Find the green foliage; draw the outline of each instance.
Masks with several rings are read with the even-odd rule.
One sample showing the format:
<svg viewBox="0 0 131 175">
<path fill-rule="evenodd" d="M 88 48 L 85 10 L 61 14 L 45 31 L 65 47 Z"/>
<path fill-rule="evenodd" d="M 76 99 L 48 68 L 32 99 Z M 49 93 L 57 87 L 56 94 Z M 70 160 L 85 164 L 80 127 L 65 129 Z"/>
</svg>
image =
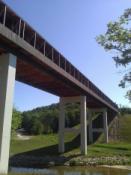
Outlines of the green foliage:
<svg viewBox="0 0 131 175">
<path fill-rule="evenodd" d="M 37 135 L 39 135 L 43 133 L 44 129 L 44 128 L 41 122 L 39 122 L 41 121 L 36 118 L 33 118 L 32 123 L 31 130 L 30 130 L 32 134 Z"/>
<path fill-rule="evenodd" d="M 51 105 L 46 107 L 42 107 L 34 109 L 30 111 L 23 112 L 22 117 L 23 115 L 22 122 L 22 126 L 28 133 L 33 134 L 42 134 L 42 133 L 46 134 L 53 133 L 57 133 L 58 129 L 58 123 L 59 109 L 59 105 L 57 104 L 53 104 Z M 66 109 L 66 119 L 65 124 L 66 122 L 66 127 L 72 127 L 76 125 L 80 122 L 80 115 L 79 104 L 75 103 L 77 104 L 69 104 L 67 105 L 65 111 Z"/>
<path fill-rule="evenodd" d="M 13 109 L 12 122 L 12 129 L 11 127 L 12 131 L 14 131 L 19 128 L 21 127 L 22 117 L 21 112 L 20 112 L 15 108 Z"/>
<path fill-rule="evenodd" d="M 131 143 L 131 128 L 130 130 L 131 122 L 131 114 L 127 114 L 119 117 L 119 125 L 118 134 L 120 135 L 120 139 L 121 141 Z M 129 111 L 130 113 L 131 111 L 131 110 Z"/>
<path fill-rule="evenodd" d="M 66 127 L 72 127 L 80 123 L 80 113 L 79 104 L 77 103 L 75 104 L 68 104 L 66 107 Z"/>
<path fill-rule="evenodd" d="M 121 115 L 124 116 L 126 114 L 131 114 L 131 108 L 125 107 L 120 107 L 119 110 Z"/>
<path fill-rule="evenodd" d="M 108 26 L 107 31 L 104 35 L 101 35 L 97 37 L 97 42 L 107 51 L 115 51 L 115 54 L 113 58 L 116 63 L 117 66 L 125 66 L 125 67 L 131 63 L 131 28 L 130 30 L 131 24 L 131 9 L 127 9 L 117 22 L 109 22 Z M 125 86 L 130 86 L 131 82 L 131 68 L 129 68 L 126 74 L 124 74 L 123 78 L 120 83 L 119 86 L 121 86 L 123 88 L 127 87 Z M 129 90 L 126 95 L 129 99 L 130 101 L 131 99 L 131 90 Z"/>
</svg>

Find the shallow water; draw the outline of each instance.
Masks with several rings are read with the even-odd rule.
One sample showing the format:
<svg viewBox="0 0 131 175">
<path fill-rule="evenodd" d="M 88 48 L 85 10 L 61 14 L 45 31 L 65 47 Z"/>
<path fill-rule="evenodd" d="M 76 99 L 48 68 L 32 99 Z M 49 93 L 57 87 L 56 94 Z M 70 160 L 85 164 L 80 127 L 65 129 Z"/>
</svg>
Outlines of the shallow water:
<svg viewBox="0 0 131 175">
<path fill-rule="evenodd" d="M 32 174 L 35 175 L 33 174 L 44 175 L 131 175 L 131 171 L 118 169 L 108 168 L 96 168 L 80 167 L 53 167 L 55 168 L 41 169 L 24 168 L 11 168 L 10 172 L 15 175 L 30 174 L 28 175 Z"/>
</svg>

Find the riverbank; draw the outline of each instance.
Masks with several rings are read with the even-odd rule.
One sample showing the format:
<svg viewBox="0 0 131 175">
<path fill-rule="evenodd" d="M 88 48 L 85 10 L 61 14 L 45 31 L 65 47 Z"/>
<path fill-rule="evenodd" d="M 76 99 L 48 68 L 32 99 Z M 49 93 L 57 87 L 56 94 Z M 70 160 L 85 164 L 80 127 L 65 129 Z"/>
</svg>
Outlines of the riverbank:
<svg viewBox="0 0 131 175">
<path fill-rule="evenodd" d="M 33 156 L 19 155 L 21 156 L 16 156 L 10 159 L 10 166 L 21 167 L 22 167 L 41 168 L 57 166 L 90 166 L 92 167 L 102 165 L 112 166 L 115 165 L 130 165 L 130 159 L 127 157 L 115 156 L 113 157 L 90 157 L 78 155 L 70 156 L 72 157 L 58 156 L 51 156 L 37 157 Z"/>
<path fill-rule="evenodd" d="M 12 139 L 11 143 L 10 162 L 10 166 L 25 167 L 33 167 L 40 168 L 52 166 L 60 166 L 64 165 L 69 166 L 85 166 L 110 165 L 131 165 L 131 145 L 130 143 L 126 143 L 118 142 L 106 144 L 98 143 L 90 145 L 88 145 L 88 152 L 87 156 L 82 156 L 80 153 L 80 149 L 79 147 L 80 143 L 80 139 L 78 135 L 77 138 L 74 134 L 70 134 L 65 136 L 65 149 L 66 149 L 64 154 L 59 154 L 58 151 L 58 135 L 56 134 L 48 134 L 50 135 L 33 136 L 28 140 L 21 140 L 15 137 Z"/>
</svg>

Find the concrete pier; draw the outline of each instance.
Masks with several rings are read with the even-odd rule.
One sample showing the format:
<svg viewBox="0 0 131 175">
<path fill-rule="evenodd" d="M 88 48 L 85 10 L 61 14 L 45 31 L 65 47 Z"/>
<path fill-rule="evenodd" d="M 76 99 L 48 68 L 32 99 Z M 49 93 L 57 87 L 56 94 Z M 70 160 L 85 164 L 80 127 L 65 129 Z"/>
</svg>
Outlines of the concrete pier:
<svg viewBox="0 0 131 175">
<path fill-rule="evenodd" d="M 89 142 L 90 144 L 93 143 L 93 136 L 92 123 L 92 112 L 89 111 L 88 113 L 88 117 L 89 127 Z"/>
<path fill-rule="evenodd" d="M 81 96 L 80 106 L 80 110 L 81 114 L 80 118 L 81 124 L 80 122 L 81 130 L 81 154 L 86 155 L 87 153 L 87 119 L 86 104 L 86 96 Z"/>
<path fill-rule="evenodd" d="M 110 142 L 109 141 L 108 136 L 108 124 L 107 115 L 107 111 L 105 109 L 103 112 L 103 118 L 104 128 L 105 142 L 106 143 Z"/>
<path fill-rule="evenodd" d="M 58 132 L 59 138 L 59 147 L 58 150 L 59 148 L 59 153 L 64 153 L 65 149 L 64 140 L 64 136 L 65 122 L 65 110 L 64 99 L 62 98 L 60 98 L 59 107 L 59 111 L 60 109 L 59 114 L 59 134 Z"/>
<path fill-rule="evenodd" d="M 14 55 L 10 54 L 4 54 L 0 56 L 0 173 L 2 174 L 6 174 L 8 171 L 9 149 L 10 145 L 11 121 L 12 121 L 13 98 L 15 81 L 16 65 L 16 58 Z"/>
<path fill-rule="evenodd" d="M 81 124 L 80 128 L 81 142 L 81 153 L 84 155 L 88 154 L 87 153 L 87 120 L 86 103 L 86 96 L 80 96 L 76 97 L 62 97 L 60 98 L 60 102 L 59 107 L 60 107 L 59 124 L 59 152 L 62 153 L 65 151 L 64 142 L 64 134 L 66 130 L 65 125 L 65 105 L 68 103 L 72 103 L 79 102 L 80 104 L 80 126 Z M 70 130 L 71 132 L 72 130 L 72 129 Z M 69 128 L 68 131 L 69 132 Z"/>
</svg>

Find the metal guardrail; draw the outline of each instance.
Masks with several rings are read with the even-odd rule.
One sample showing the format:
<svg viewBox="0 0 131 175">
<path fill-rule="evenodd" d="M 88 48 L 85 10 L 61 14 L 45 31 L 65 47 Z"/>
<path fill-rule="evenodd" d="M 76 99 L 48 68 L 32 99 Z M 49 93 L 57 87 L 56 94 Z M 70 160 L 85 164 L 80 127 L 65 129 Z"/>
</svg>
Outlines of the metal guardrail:
<svg viewBox="0 0 131 175">
<path fill-rule="evenodd" d="M 17 35 L 28 43 L 33 47 L 39 51 L 44 55 L 55 63 L 55 64 L 68 73 L 80 82 L 87 87 L 104 100 L 117 109 L 118 109 L 117 105 L 114 103 L 99 89 L 87 78 L 76 68 L 59 52 L 53 47 L 47 41 L 41 37 L 39 33 L 38 33 L 26 22 L 21 18 L 14 12 L 4 3 L 0 0 L 0 23 L 2 24 L 13 32 L 17 34 Z"/>
</svg>

